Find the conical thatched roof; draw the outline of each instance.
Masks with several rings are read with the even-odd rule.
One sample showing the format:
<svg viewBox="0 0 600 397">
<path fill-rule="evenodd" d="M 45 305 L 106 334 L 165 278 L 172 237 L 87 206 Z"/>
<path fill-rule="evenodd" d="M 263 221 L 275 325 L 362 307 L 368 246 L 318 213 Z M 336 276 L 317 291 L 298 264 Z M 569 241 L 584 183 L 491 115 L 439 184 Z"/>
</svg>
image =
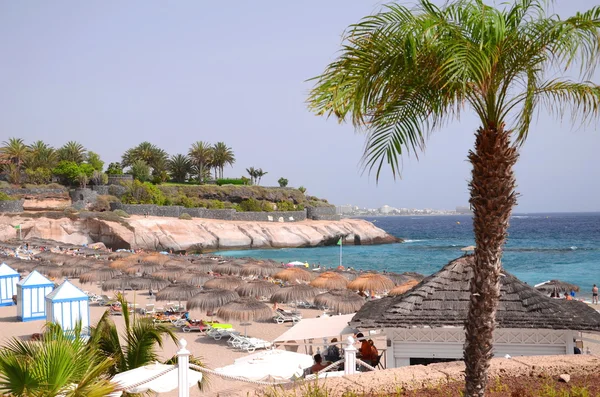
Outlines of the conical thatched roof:
<svg viewBox="0 0 600 397">
<path fill-rule="evenodd" d="M 209 280 L 204 284 L 204 288 L 217 288 L 230 289 L 232 290 L 244 284 L 244 281 L 237 277 L 233 276 L 224 276 Z"/>
<path fill-rule="evenodd" d="M 313 280 L 313 275 L 309 272 L 305 270 L 298 268 L 289 268 L 276 273 L 273 277 L 284 281 L 293 282 L 307 282 Z"/>
<path fill-rule="evenodd" d="M 551 280 L 537 285 L 536 284 L 535 288 L 540 291 L 545 292 L 549 294 L 556 291 L 562 293 L 569 292 L 572 290 L 579 293 L 580 288 L 576 285 L 559 280 Z"/>
<path fill-rule="evenodd" d="M 239 299 L 239 295 L 234 291 L 223 289 L 205 289 L 207 290 L 202 290 L 188 300 L 186 307 L 190 310 L 196 309 L 204 311 L 205 310 L 214 310 L 235 299 Z"/>
<path fill-rule="evenodd" d="M 395 285 L 393 281 L 387 277 L 383 275 L 375 273 L 365 273 L 367 274 L 362 274 L 354 280 L 347 284 L 347 288 L 351 290 L 359 291 L 363 291 L 382 292 L 391 290 Z"/>
<path fill-rule="evenodd" d="M 365 299 L 357 294 L 349 290 L 334 290 L 315 296 L 314 301 L 315 305 L 330 308 L 335 314 L 348 314 L 353 313 L 360 309 L 365 304 Z"/>
<path fill-rule="evenodd" d="M 314 287 L 304 284 L 298 284 L 281 288 L 274 293 L 271 297 L 271 302 L 284 303 L 291 303 L 299 301 L 312 300 L 320 291 Z"/>
<path fill-rule="evenodd" d="M 391 279 L 396 285 L 397 286 L 404 284 L 410 281 L 415 280 L 419 282 L 425 278 L 425 276 L 418 273 L 410 272 L 406 272 L 401 274 L 395 273 L 385 273 L 385 276 Z"/>
<path fill-rule="evenodd" d="M 87 272 L 80 275 L 79 279 L 82 284 L 88 283 L 108 281 L 120 275 L 120 271 L 110 268 L 104 268 L 102 269 L 93 269 Z"/>
<path fill-rule="evenodd" d="M 162 279 L 146 276 L 141 277 L 129 276 L 120 276 L 107 281 L 102 284 L 102 290 L 105 291 L 126 289 L 139 290 L 148 289 L 159 290 L 171 284 L 169 281 Z"/>
<path fill-rule="evenodd" d="M 235 290 L 240 296 L 245 297 L 266 297 L 270 298 L 272 294 L 280 289 L 280 287 L 272 282 L 264 281 L 251 281 L 236 288 Z"/>
<path fill-rule="evenodd" d="M 241 321 L 239 322 L 256 320 L 257 321 L 269 319 L 274 315 L 270 307 L 263 303 L 253 298 L 240 298 L 240 299 L 230 302 L 218 309 L 217 316 L 227 321 L 232 320 Z"/>
<path fill-rule="evenodd" d="M 239 275 L 241 270 L 241 266 L 235 263 L 231 262 L 225 262 L 227 263 L 222 263 L 217 265 L 212 268 L 212 271 L 215 273 L 225 275 Z"/>
<path fill-rule="evenodd" d="M 390 296 L 396 296 L 404 294 L 415 286 L 419 284 L 419 281 L 412 279 L 414 280 L 410 280 L 403 284 L 397 286 L 390 290 L 388 294 Z"/>
<path fill-rule="evenodd" d="M 366 303 L 352 319 L 352 325 L 364 328 L 391 328 L 463 326 L 466 320 L 470 295 L 469 288 L 472 272 L 473 256 L 465 256 L 451 262 L 438 272 L 426 278 L 411 290 L 397 297 L 387 297 Z M 552 299 L 505 272 L 501 279 L 501 292 L 500 301 L 496 317 L 499 328 L 537 328 L 600 331 L 600 313 L 581 302 Z"/>
<path fill-rule="evenodd" d="M 174 283 L 160 290 L 156 294 L 156 301 L 167 300 L 187 300 L 196 295 L 201 290 L 197 287 L 189 284 L 183 283 Z"/>
</svg>

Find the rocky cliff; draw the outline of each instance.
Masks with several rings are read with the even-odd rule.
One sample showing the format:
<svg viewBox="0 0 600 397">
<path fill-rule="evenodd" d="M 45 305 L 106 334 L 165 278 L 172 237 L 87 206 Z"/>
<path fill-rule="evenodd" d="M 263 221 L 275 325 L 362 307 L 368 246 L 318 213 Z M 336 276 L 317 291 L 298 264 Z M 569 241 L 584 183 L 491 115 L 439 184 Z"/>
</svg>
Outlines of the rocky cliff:
<svg viewBox="0 0 600 397">
<path fill-rule="evenodd" d="M 354 219 L 346 219 L 339 221 L 308 221 L 289 223 L 224 221 L 195 218 L 191 220 L 159 217 L 133 217 L 117 222 L 95 218 L 74 219 L 67 217 L 56 219 L 48 217 L 34 217 L 25 213 L 17 215 L 0 215 L 0 240 L 14 238 L 18 233 L 14 226 L 21 224 L 21 232 L 24 239 L 36 237 L 76 244 L 102 242 L 112 248 L 129 248 L 155 250 L 167 249 L 193 251 L 204 251 L 232 249 L 310 247 L 336 244 L 339 238 L 343 236 L 345 245 L 361 245 L 391 243 L 402 241 L 377 228 L 369 221 Z"/>
</svg>

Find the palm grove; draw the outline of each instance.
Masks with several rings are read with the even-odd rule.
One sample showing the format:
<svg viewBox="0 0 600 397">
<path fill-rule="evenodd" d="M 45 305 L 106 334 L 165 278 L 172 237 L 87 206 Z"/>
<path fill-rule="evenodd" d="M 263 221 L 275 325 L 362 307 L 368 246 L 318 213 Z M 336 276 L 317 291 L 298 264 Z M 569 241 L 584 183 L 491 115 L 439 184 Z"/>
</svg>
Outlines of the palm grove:
<svg viewBox="0 0 600 397">
<path fill-rule="evenodd" d="M 469 311 L 465 327 L 466 396 L 484 396 L 487 383 L 487 369 L 493 353 L 493 334 L 500 290 L 501 260 L 511 213 L 516 201 L 514 166 L 518 158 L 518 149 L 526 141 L 533 118 L 540 105 L 548 112 L 559 117 L 571 113 L 573 123 L 584 123 L 598 116 L 600 108 L 600 86 L 589 81 L 600 58 L 600 6 L 565 19 L 546 13 L 546 2 L 542 0 L 517 0 L 501 9 L 487 6 L 480 0 L 456 0 L 439 7 L 427 0 L 421 0 L 413 9 L 391 3 L 376 15 L 367 17 L 347 30 L 339 57 L 314 79 L 315 84 L 309 99 L 311 109 L 318 114 L 349 120 L 367 133 L 364 166 L 379 178 L 384 164 L 389 165 L 394 176 L 398 175 L 401 157 L 424 149 L 426 136 L 449 121 L 458 120 L 460 113 L 469 110 L 479 118 L 480 126 L 475 133 L 475 147 L 467 154 L 472 167 L 472 178 L 469 184 L 476 246 Z M 582 82 L 561 77 L 566 71 L 572 75 L 580 74 Z"/>
<path fill-rule="evenodd" d="M 106 184 L 107 175 L 121 175 L 125 172 L 133 175 L 136 180 L 158 184 L 168 182 L 201 184 L 211 180 L 223 180 L 230 183 L 254 183 L 259 184 L 261 177 L 268 173 L 250 166 L 248 170 L 250 178 L 246 177 L 224 180 L 224 168 L 233 165 L 236 160 L 233 150 L 223 142 L 212 143 L 199 141 L 192 144 L 187 154 L 170 155 L 164 150 L 148 142 L 142 142 L 138 146 L 128 149 L 122 156 L 122 162 L 110 163 L 104 173 L 104 163 L 98 154 L 86 148 L 78 142 L 70 141 L 59 148 L 55 148 L 40 140 L 28 145 L 21 138 L 10 138 L 0 146 L 0 164 L 9 182 L 13 184 L 47 184 L 57 177 L 61 183 L 68 185 Z"/>
</svg>

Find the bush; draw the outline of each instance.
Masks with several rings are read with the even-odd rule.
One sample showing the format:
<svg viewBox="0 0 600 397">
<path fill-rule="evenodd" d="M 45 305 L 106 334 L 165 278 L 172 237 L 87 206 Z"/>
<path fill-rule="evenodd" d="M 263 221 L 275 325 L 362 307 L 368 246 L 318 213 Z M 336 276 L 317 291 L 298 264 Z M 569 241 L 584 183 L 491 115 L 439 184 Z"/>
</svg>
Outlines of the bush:
<svg viewBox="0 0 600 397">
<path fill-rule="evenodd" d="M 248 178 L 225 178 L 221 179 L 217 179 L 215 183 L 219 186 L 228 185 L 247 185 L 248 183 Z"/>
<path fill-rule="evenodd" d="M 126 190 L 125 194 L 122 196 L 121 201 L 125 204 L 150 204 L 163 205 L 165 201 L 165 197 L 161 191 L 155 186 L 147 182 L 141 182 L 137 179 L 132 181 L 122 183 Z"/>
<path fill-rule="evenodd" d="M 89 164 L 84 163 L 79 165 L 77 163 L 70 161 L 63 161 L 65 160 L 59 162 L 57 166 L 52 171 L 53 174 L 59 177 L 66 183 L 70 185 L 73 185 L 79 182 L 78 181 L 79 175 L 84 175 L 88 178 L 90 178 L 94 172 L 94 168 Z"/>
<path fill-rule="evenodd" d="M 37 185 L 45 184 L 51 181 L 52 177 L 52 171 L 47 168 L 38 167 L 34 169 L 26 169 L 25 172 L 27 176 L 27 182 Z"/>
<path fill-rule="evenodd" d="M 273 203 L 263 200 L 258 200 L 251 198 L 242 201 L 235 209 L 241 212 L 269 212 L 273 211 Z"/>
<path fill-rule="evenodd" d="M 131 217 L 130 216 L 128 213 L 120 209 L 116 209 L 118 210 L 113 211 L 114 214 L 120 217 L 127 218 Z"/>
<path fill-rule="evenodd" d="M 279 211 L 293 211 L 297 210 L 297 208 L 292 201 L 282 201 L 276 203 L 278 212 Z"/>
<path fill-rule="evenodd" d="M 14 198 L 5 193 L 0 191 L 0 201 L 9 201 L 14 200 Z"/>
<path fill-rule="evenodd" d="M 106 174 L 111 175 L 123 175 L 123 170 L 121 164 L 117 162 L 112 162 L 114 163 L 110 163 L 106 171 Z"/>
<path fill-rule="evenodd" d="M 134 179 L 144 182 L 150 180 L 150 171 L 151 173 L 150 167 L 147 163 L 142 160 L 136 160 L 131 166 L 131 173 Z"/>
<path fill-rule="evenodd" d="M 305 194 L 305 193 L 307 189 L 305 187 L 301 186 L 297 189 L 303 194 Z"/>
<path fill-rule="evenodd" d="M 288 184 L 288 179 L 281 177 L 278 181 L 280 187 L 286 187 Z"/>
<path fill-rule="evenodd" d="M 188 220 L 192 220 L 192 216 L 190 214 L 186 213 L 182 213 L 181 215 L 180 213 L 179 219 Z"/>
</svg>

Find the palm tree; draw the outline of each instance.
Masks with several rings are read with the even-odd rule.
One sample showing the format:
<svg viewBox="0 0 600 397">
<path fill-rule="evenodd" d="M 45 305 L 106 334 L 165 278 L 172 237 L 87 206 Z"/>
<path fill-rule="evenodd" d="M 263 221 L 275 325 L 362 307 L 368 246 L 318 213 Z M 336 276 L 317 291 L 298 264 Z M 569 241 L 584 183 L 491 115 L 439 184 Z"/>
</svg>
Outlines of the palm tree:
<svg viewBox="0 0 600 397">
<path fill-rule="evenodd" d="M 169 326 L 161 324 L 155 324 L 150 317 L 137 318 L 132 322 L 128 310 L 123 310 L 123 316 L 125 328 L 122 341 L 114 323 L 110 318 L 109 311 L 105 312 L 95 327 L 91 329 L 90 343 L 98 348 L 102 356 L 112 358 L 112 365 L 108 371 L 111 375 L 144 366 L 159 360 L 159 354 L 156 347 L 163 348 L 165 336 L 177 344 L 177 337 Z M 120 293 L 118 299 L 124 309 L 128 307 L 128 303 Z"/>
<path fill-rule="evenodd" d="M 93 345 L 87 343 L 81 335 L 81 324 L 78 324 L 73 332 L 65 332 L 59 325 L 48 323 L 40 341 L 24 341 L 19 338 L 14 338 L 8 341 L 0 350 L 0 394 L 14 396 L 34 396 L 45 397 L 61 395 L 67 397 L 77 397 L 81 396 L 98 397 L 105 396 L 115 391 L 116 387 L 107 377 L 108 371 L 112 364 L 112 359 L 100 355 Z"/>
<path fill-rule="evenodd" d="M 425 137 L 432 131 L 457 117 L 467 107 L 479 117 L 480 126 L 475 135 L 475 147 L 467 156 L 473 167 L 470 188 L 476 246 L 469 312 L 465 328 L 466 396 L 484 396 L 487 381 L 487 370 L 492 353 L 492 338 L 499 295 L 499 279 L 501 275 L 501 259 L 512 209 L 516 202 L 514 167 L 518 157 L 518 148 L 526 141 L 531 121 L 540 103 L 560 117 L 569 108 L 585 122 L 598 115 L 600 108 L 600 88 L 594 83 L 561 79 L 559 73 L 574 64 L 580 67 L 584 79 L 589 78 L 599 60 L 600 6 L 566 19 L 544 13 L 545 0 L 520 0 L 502 10 L 484 5 L 481 0 L 457 0 L 438 7 L 428 0 L 421 0 L 414 9 L 394 4 L 350 27 L 339 57 L 317 78 L 309 99 L 312 110 L 321 115 L 333 115 L 341 120 L 350 119 L 356 127 L 366 129 L 367 139 L 363 165 L 370 171 L 376 170 L 377 180 L 385 163 L 389 164 L 394 177 L 399 174 L 400 157 L 424 148 Z"/>
<path fill-rule="evenodd" d="M 257 170 L 253 167 L 251 167 L 246 169 L 246 172 L 250 175 L 251 179 L 250 181 L 252 185 L 255 184 L 257 176 Z"/>
<path fill-rule="evenodd" d="M 154 176 L 160 176 L 161 173 L 167 169 L 168 154 L 164 150 L 146 141 L 133 148 L 128 149 L 122 156 L 122 167 L 131 167 L 137 162 L 142 161 L 148 165 L 152 169 L 151 171 Z"/>
<path fill-rule="evenodd" d="M 268 174 L 268 172 L 263 171 L 262 168 L 260 168 L 256 170 L 257 185 L 260 185 L 261 180 L 264 175 Z"/>
<path fill-rule="evenodd" d="M 29 149 L 28 147 L 21 138 L 16 138 L 12 137 L 14 138 L 9 138 L 9 140 L 2 143 L 3 145 L 0 149 L 0 155 L 2 159 L 10 162 L 16 165 L 19 170 L 20 170 L 23 163 L 27 157 L 29 153 Z"/>
<path fill-rule="evenodd" d="M 188 154 L 191 160 L 197 171 L 196 174 L 200 183 L 203 183 L 205 178 L 205 170 L 210 168 L 212 163 L 213 155 L 213 149 L 210 143 L 202 141 L 198 141 L 193 143 L 190 149 Z"/>
<path fill-rule="evenodd" d="M 213 166 L 218 172 L 218 176 L 214 175 L 219 178 L 223 178 L 223 174 L 224 166 L 228 165 L 232 166 L 235 162 L 235 157 L 233 152 L 231 148 L 227 146 L 224 142 L 217 142 L 213 147 L 213 156 L 212 160 Z"/>
<path fill-rule="evenodd" d="M 171 157 L 169 161 L 169 171 L 172 178 L 175 182 L 185 182 L 190 172 L 192 167 L 191 162 L 188 156 L 182 154 L 178 154 Z"/>
<path fill-rule="evenodd" d="M 83 163 L 86 157 L 86 149 L 79 143 L 75 141 L 70 141 L 58 149 L 58 161 L 69 161 L 74 162 L 79 165 L 79 164 Z"/>
<path fill-rule="evenodd" d="M 42 168 L 51 169 L 55 167 L 57 163 L 57 153 L 55 149 L 44 142 L 39 140 L 28 146 L 29 154 L 25 161 L 25 168 L 33 170 L 38 168 Z"/>
</svg>

